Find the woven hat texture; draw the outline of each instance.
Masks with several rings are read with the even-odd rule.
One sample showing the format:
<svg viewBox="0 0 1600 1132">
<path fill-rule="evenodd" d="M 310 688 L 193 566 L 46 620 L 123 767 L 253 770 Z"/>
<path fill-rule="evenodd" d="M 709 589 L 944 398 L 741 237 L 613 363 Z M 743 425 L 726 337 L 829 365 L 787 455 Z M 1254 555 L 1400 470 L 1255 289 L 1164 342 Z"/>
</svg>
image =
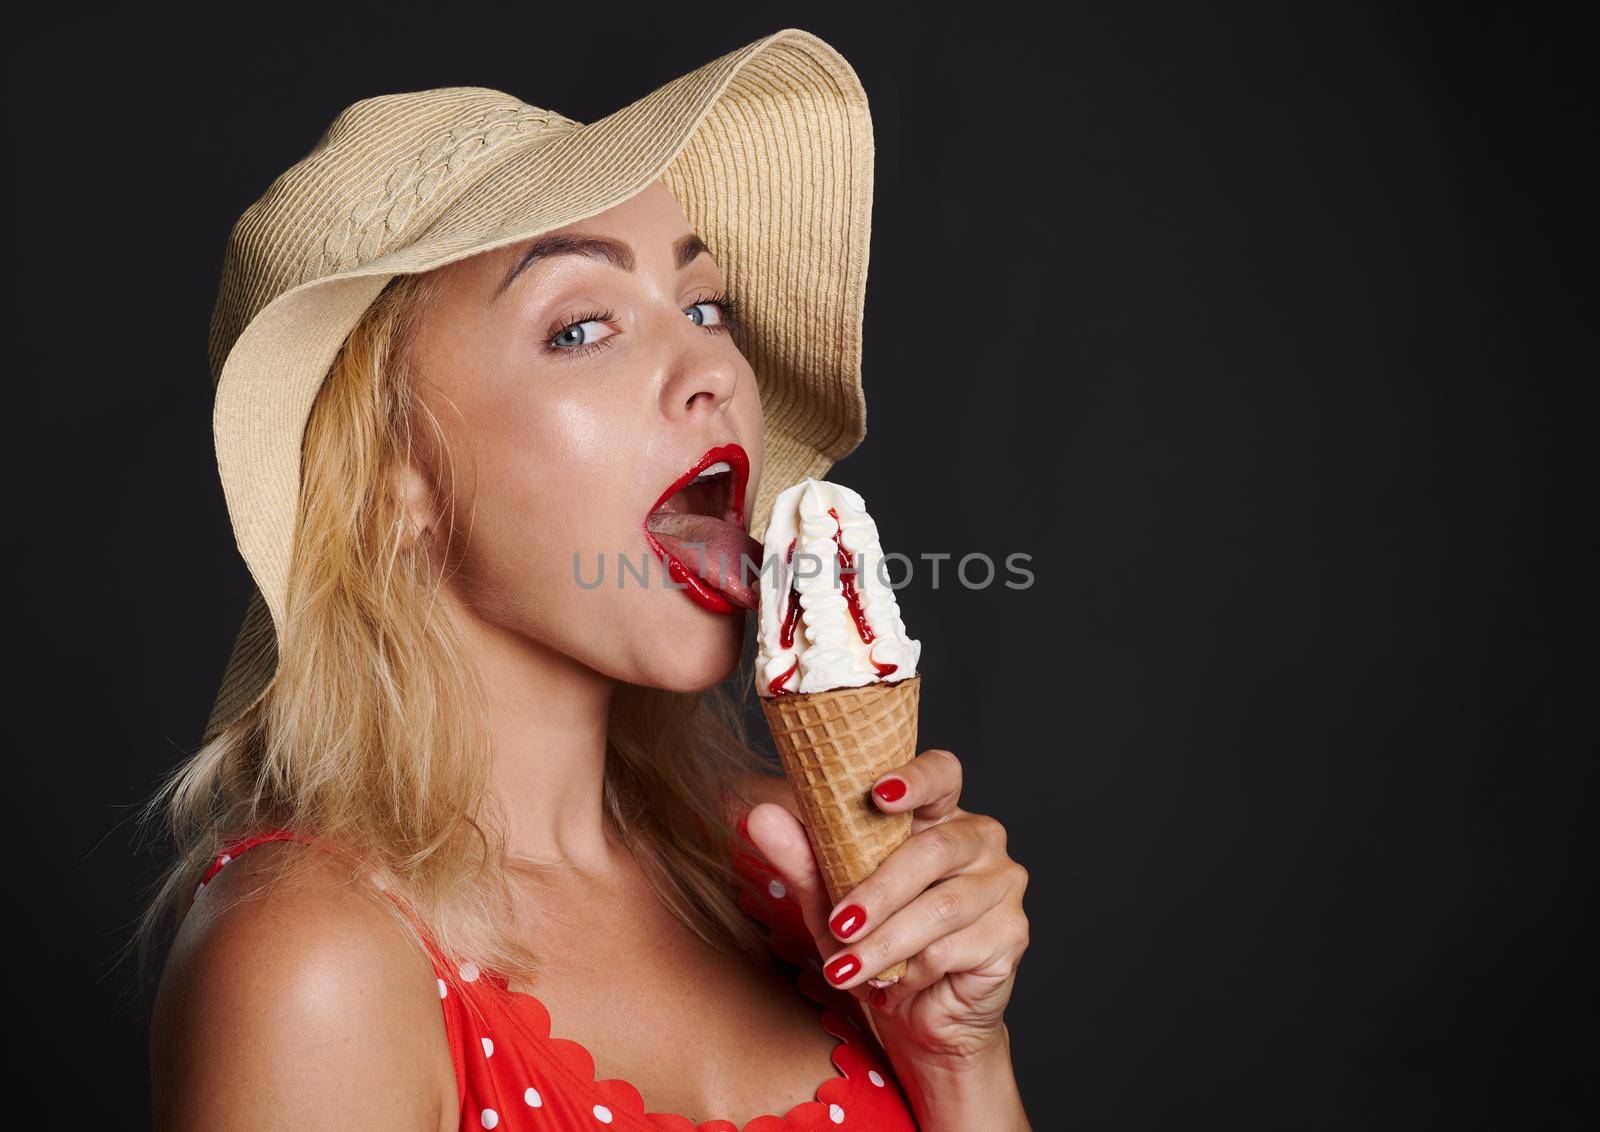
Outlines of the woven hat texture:
<svg viewBox="0 0 1600 1132">
<path fill-rule="evenodd" d="M 723 55 L 587 126 L 489 87 L 450 87 L 372 97 L 343 109 L 309 153 L 276 178 L 236 222 L 228 240 L 209 344 L 217 463 L 235 539 L 255 584 L 203 737 L 207 741 L 261 698 L 275 675 L 300 489 L 301 440 L 311 405 L 342 343 L 375 297 L 395 275 L 425 271 L 592 217 L 661 179 L 716 258 L 749 326 L 736 340 L 757 376 L 763 399 L 766 467 L 752 509 L 752 533 L 760 539 L 776 492 L 805 476 L 820 476 L 866 435 L 861 382 L 861 329 L 871 220 L 874 144 L 866 93 L 852 67 L 832 46 L 808 32 L 790 27 Z"/>
</svg>

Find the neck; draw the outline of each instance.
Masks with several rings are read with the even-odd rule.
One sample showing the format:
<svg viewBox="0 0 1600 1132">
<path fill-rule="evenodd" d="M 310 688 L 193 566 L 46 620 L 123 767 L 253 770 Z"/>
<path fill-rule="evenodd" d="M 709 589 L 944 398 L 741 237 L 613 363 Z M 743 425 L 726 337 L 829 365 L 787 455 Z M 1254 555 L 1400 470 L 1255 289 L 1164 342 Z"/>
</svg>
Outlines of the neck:
<svg viewBox="0 0 1600 1132">
<path fill-rule="evenodd" d="M 485 622 L 452 601 L 453 616 L 484 679 L 492 752 L 489 788 L 504 809 L 509 859 L 596 872 L 609 871 L 618 861 L 619 847 L 607 829 L 602 805 L 608 717 L 615 682 L 552 648 L 506 628 Z"/>
</svg>

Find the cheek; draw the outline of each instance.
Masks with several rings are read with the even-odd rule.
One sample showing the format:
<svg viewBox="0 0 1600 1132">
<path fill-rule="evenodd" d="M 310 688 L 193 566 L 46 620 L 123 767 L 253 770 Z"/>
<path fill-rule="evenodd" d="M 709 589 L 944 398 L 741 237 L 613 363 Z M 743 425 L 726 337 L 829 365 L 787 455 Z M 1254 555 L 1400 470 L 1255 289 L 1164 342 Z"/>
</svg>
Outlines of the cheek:
<svg viewBox="0 0 1600 1132">
<path fill-rule="evenodd" d="M 617 427 L 621 406 L 596 403 L 594 399 L 583 399 L 573 396 L 561 396 L 536 407 L 537 419 L 522 430 L 524 435 L 535 436 L 537 445 L 547 456 L 576 465 L 589 461 L 609 463 L 625 431 Z"/>
<path fill-rule="evenodd" d="M 746 373 L 747 385 L 742 387 L 741 393 L 730 407 L 730 415 L 750 459 L 749 477 L 746 486 L 747 513 L 754 503 L 764 470 L 764 425 L 761 402 L 753 374 Z M 750 391 L 748 396 L 744 395 L 743 388 Z"/>
<path fill-rule="evenodd" d="M 556 609 L 585 593 L 572 580 L 573 553 L 617 552 L 627 548 L 627 486 L 630 422 L 621 408 L 574 396 L 560 396 L 502 408 L 483 421 L 477 435 L 477 488 L 474 513 L 457 524 L 470 529 L 471 557 L 468 570 L 508 601 L 527 609 Z"/>
</svg>

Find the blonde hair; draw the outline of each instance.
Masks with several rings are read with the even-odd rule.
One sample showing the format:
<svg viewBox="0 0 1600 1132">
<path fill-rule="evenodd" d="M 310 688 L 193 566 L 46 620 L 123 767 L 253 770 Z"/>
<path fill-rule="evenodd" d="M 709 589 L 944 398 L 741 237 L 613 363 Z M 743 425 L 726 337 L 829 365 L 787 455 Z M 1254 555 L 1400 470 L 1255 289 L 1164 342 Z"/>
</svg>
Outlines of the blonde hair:
<svg viewBox="0 0 1600 1132">
<path fill-rule="evenodd" d="M 180 921 L 206 867 L 227 842 L 250 833 L 285 827 L 350 851 L 414 939 L 418 923 L 443 952 L 516 980 L 532 980 L 538 971 L 537 935 L 516 917 L 506 870 L 503 817 L 486 791 L 491 751 L 479 674 L 436 594 L 441 578 L 423 542 L 404 539 L 397 473 L 416 455 L 413 429 L 423 422 L 449 461 L 442 428 L 417 395 L 407 344 L 436 287 L 432 275 L 392 279 L 346 340 L 313 404 L 304 433 L 300 501 L 289 580 L 285 631 L 274 680 L 262 699 L 174 770 L 143 808 L 143 824 L 169 838 L 176 849 L 133 933 L 143 973 L 166 931 Z M 621 684 L 609 718 L 603 797 L 605 815 L 671 913 L 713 947 L 768 958 L 764 936 L 736 902 L 723 790 L 748 805 L 740 783 L 767 765 L 745 740 L 741 715 L 722 686 L 695 695 Z M 281 854 L 280 876 L 315 854 Z M 454 496 L 445 488 L 451 519 L 440 527 L 454 530 Z"/>
</svg>

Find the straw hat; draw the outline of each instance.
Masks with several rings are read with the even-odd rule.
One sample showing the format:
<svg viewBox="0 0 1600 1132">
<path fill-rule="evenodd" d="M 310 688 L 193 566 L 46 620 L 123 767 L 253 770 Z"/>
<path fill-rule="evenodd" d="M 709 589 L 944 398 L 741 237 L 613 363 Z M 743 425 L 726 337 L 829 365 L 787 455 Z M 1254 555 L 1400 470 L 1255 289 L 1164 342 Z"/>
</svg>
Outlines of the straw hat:
<svg viewBox="0 0 1600 1132">
<path fill-rule="evenodd" d="M 759 538 L 777 490 L 806 476 L 820 476 L 865 436 L 865 408 L 860 381 L 860 344 L 871 213 L 874 147 L 867 97 L 852 67 L 832 46 L 808 32 L 790 27 L 720 57 L 588 126 L 488 87 L 451 87 L 365 98 L 343 110 L 310 153 L 278 177 L 238 220 L 230 235 L 210 337 L 215 453 L 236 542 L 255 582 L 204 736 L 206 742 L 261 698 L 275 675 L 298 500 L 302 434 L 311 405 L 344 339 L 388 281 L 522 240 L 600 213 L 662 179 L 713 253 L 745 312 L 748 329 L 737 341 L 757 376 L 764 403 L 765 471 L 752 511 L 752 532 Z"/>
</svg>

